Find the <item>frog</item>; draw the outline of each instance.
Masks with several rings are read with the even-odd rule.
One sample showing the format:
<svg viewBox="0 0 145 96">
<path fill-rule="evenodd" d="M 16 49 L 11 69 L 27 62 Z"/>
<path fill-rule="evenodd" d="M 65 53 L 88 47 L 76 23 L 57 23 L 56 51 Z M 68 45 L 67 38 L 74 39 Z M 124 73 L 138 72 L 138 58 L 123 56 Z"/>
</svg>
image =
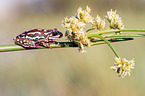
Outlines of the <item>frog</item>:
<svg viewBox="0 0 145 96">
<path fill-rule="evenodd" d="M 58 39 L 62 37 L 63 35 L 63 33 L 57 30 L 59 29 L 55 28 L 53 29 L 33 29 L 27 30 L 20 34 L 21 35 L 15 36 L 17 37 L 13 39 L 15 43 L 16 44 L 21 46 L 25 48 L 39 48 L 43 46 L 46 47 L 51 48 L 50 45 L 51 44 L 53 44 L 57 42 L 53 40 Z"/>
</svg>

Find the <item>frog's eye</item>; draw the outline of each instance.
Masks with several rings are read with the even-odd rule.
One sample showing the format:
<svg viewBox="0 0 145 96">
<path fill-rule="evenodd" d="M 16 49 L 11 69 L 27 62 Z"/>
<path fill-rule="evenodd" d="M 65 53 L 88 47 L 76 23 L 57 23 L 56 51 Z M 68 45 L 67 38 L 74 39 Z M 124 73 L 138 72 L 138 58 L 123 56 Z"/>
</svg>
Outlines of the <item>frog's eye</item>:
<svg viewBox="0 0 145 96">
<path fill-rule="evenodd" d="M 57 32 L 53 32 L 52 35 L 55 36 L 57 35 Z"/>
</svg>

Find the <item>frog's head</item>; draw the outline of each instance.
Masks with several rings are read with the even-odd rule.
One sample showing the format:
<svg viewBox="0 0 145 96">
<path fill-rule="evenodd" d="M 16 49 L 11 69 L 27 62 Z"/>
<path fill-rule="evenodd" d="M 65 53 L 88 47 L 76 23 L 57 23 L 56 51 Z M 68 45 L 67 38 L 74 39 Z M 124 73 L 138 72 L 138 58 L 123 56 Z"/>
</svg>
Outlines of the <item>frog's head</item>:
<svg viewBox="0 0 145 96">
<path fill-rule="evenodd" d="M 59 31 L 57 31 L 59 30 L 55 28 L 55 30 L 54 28 L 49 36 L 49 39 L 57 39 L 62 37 L 63 35 L 63 33 Z"/>
</svg>

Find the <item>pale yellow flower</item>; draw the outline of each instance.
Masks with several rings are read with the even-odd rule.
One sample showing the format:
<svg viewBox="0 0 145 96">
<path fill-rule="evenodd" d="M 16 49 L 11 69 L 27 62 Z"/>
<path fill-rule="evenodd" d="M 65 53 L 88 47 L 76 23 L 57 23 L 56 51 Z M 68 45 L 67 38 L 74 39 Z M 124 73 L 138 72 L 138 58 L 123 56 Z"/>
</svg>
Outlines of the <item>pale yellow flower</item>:
<svg viewBox="0 0 145 96">
<path fill-rule="evenodd" d="M 116 14 L 116 9 L 115 11 L 111 11 L 113 10 L 111 9 L 112 10 L 107 12 L 107 16 L 106 16 L 109 21 L 111 21 L 114 17 Z"/>
<path fill-rule="evenodd" d="M 62 21 L 62 26 L 66 28 L 71 32 L 77 32 L 78 30 L 82 30 L 82 28 L 84 28 L 86 24 L 82 22 L 80 22 L 77 18 L 73 17 L 70 17 L 68 20 L 67 16 L 63 22 Z"/>
<path fill-rule="evenodd" d="M 91 9 L 90 9 L 87 5 L 86 10 L 82 10 L 82 8 L 80 6 L 79 9 L 77 11 L 76 18 L 77 16 L 78 20 L 83 21 L 81 22 L 88 23 L 93 22 L 93 19 L 91 15 L 90 14 Z"/>
<path fill-rule="evenodd" d="M 126 58 L 123 58 L 123 59 L 115 57 L 116 62 L 115 62 L 114 66 L 111 67 L 111 69 L 112 69 L 119 74 L 118 75 L 118 76 L 123 78 L 128 75 L 130 76 L 131 74 L 131 69 L 134 69 L 135 62 L 134 59 L 130 60 L 126 60 Z"/>
<path fill-rule="evenodd" d="M 94 22 L 92 23 L 93 25 L 93 27 L 95 27 L 99 30 L 100 30 L 104 28 L 106 23 L 105 24 L 105 20 L 102 20 L 97 14 L 97 17 L 96 17 Z"/>
<path fill-rule="evenodd" d="M 90 13 L 91 12 L 91 8 L 87 6 L 86 8 L 86 12 Z"/>
<path fill-rule="evenodd" d="M 115 11 L 111 11 L 113 10 L 111 9 L 112 10 L 107 12 L 107 16 L 106 16 L 109 22 L 110 22 L 110 26 L 113 28 L 124 29 L 124 27 L 121 17 L 120 18 L 118 14 L 116 14 L 116 9 Z"/>
<path fill-rule="evenodd" d="M 83 53 L 87 53 L 88 52 L 84 50 L 84 47 L 82 43 L 79 43 L 79 50 L 78 48 L 79 52 Z"/>
<path fill-rule="evenodd" d="M 79 45 L 79 51 L 83 53 L 85 52 L 83 48 L 85 48 L 83 46 L 89 46 L 90 45 L 90 41 L 87 37 L 85 33 L 85 31 L 83 31 L 83 29 L 86 25 L 85 22 L 80 20 L 76 17 L 73 16 L 69 18 L 66 17 L 62 23 L 62 26 L 66 28 L 67 28 L 67 30 L 65 34 L 65 36 L 66 36 L 68 40 L 76 42 L 80 45 L 81 45 L 81 48 Z M 77 9 L 80 11 L 81 11 L 81 8 Z M 90 9 L 87 9 L 88 12 Z"/>
</svg>

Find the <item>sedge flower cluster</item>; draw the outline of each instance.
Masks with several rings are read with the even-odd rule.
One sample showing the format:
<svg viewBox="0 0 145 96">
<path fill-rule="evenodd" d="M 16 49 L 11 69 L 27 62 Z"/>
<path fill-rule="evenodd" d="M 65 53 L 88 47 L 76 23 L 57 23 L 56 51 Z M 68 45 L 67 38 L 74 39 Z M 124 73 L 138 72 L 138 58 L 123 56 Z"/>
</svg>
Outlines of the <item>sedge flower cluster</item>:
<svg viewBox="0 0 145 96">
<path fill-rule="evenodd" d="M 100 30 L 104 28 L 106 23 L 105 24 L 105 20 L 103 20 L 100 18 L 101 17 L 97 15 L 97 16 L 92 24 L 93 26 L 93 28 L 98 28 L 96 29 Z"/>
<path fill-rule="evenodd" d="M 90 40 L 88 39 L 84 30 L 84 28 L 86 25 L 86 23 L 90 23 L 93 22 L 93 18 L 91 17 L 90 12 L 91 9 L 90 9 L 87 5 L 86 10 L 82 10 L 81 6 L 77 11 L 76 16 L 73 16 L 69 18 L 66 17 L 64 21 L 62 22 L 62 26 L 66 28 L 67 28 L 67 30 L 65 36 L 66 36 L 68 40 L 73 41 L 77 43 L 78 43 L 79 47 L 79 51 L 82 52 L 87 52 L 85 51 L 84 51 L 83 46 L 89 46 L 90 44 Z"/>
<path fill-rule="evenodd" d="M 111 11 L 113 10 L 111 9 L 112 10 L 107 12 L 107 16 L 106 16 L 108 20 L 110 23 L 110 27 L 114 28 L 115 29 L 124 29 L 124 27 L 121 17 L 116 13 L 116 9 L 115 11 Z"/>
<path fill-rule="evenodd" d="M 76 17 L 77 19 L 85 23 L 89 23 L 93 22 L 93 19 L 91 15 L 90 14 L 91 10 L 87 5 L 86 10 L 82 10 L 82 8 L 80 6 L 79 9 L 77 10 Z"/>
<path fill-rule="evenodd" d="M 101 38 L 104 38 L 103 35 L 99 34 L 100 36 L 96 35 L 96 37 L 93 38 L 88 38 L 86 33 L 92 30 L 97 29 L 97 31 L 103 30 L 106 24 L 105 20 L 101 19 L 101 17 L 97 15 L 97 16 L 98 17 L 94 18 L 90 15 L 91 9 L 87 6 L 85 10 L 81 10 L 83 9 L 80 7 L 79 8 L 74 16 L 70 17 L 71 18 L 66 17 L 62 23 L 62 26 L 66 28 L 67 29 L 65 33 L 65 35 L 69 41 L 73 42 L 77 44 L 78 44 L 79 50 L 79 51 L 83 53 L 87 51 L 84 50 L 84 46 L 89 46 L 94 44 L 92 40 L 97 39 L 95 38 L 97 37 L 103 40 L 110 46 L 117 57 L 114 59 L 116 60 L 115 64 L 110 68 L 113 69 L 117 74 L 118 72 L 118 76 L 123 78 L 128 75 L 130 76 L 131 74 L 131 69 L 134 69 L 135 62 L 134 59 L 130 60 L 126 60 L 125 58 L 121 59 L 122 58 L 116 58 L 119 57 L 118 55 L 109 42 L 108 41 L 107 43 L 108 39 L 103 39 Z M 114 12 L 111 8 L 111 11 L 108 11 L 106 16 L 108 21 L 109 21 L 110 25 L 108 29 L 124 29 L 124 26 L 121 17 L 116 13 L 116 9 Z M 86 31 L 84 31 L 84 29 L 88 23 L 92 24 L 92 28 L 91 28 Z M 121 32 L 117 32 L 117 34 L 121 34 Z M 93 33 L 89 33 L 89 35 L 91 34 Z"/>
<path fill-rule="evenodd" d="M 135 62 L 134 59 L 130 60 L 126 60 L 126 58 L 120 59 L 122 58 L 117 58 L 116 56 L 115 61 L 116 61 L 114 65 L 114 66 L 111 67 L 111 69 L 112 69 L 116 72 L 118 73 L 118 77 L 122 77 L 123 78 L 128 75 L 130 76 L 131 74 L 131 69 L 134 69 Z"/>
<path fill-rule="evenodd" d="M 80 53 L 81 52 L 87 52 L 83 50 L 84 46 L 90 46 L 91 42 L 90 41 L 87 37 L 86 35 L 86 31 L 84 31 L 84 29 L 87 23 L 89 23 L 93 25 L 92 28 L 96 28 L 96 29 L 100 30 L 104 28 L 106 23 L 104 22 L 106 21 L 102 20 L 98 15 L 95 19 L 90 15 L 91 9 L 87 6 L 85 10 L 81 10 L 83 9 L 80 7 L 78 9 L 76 15 L 69 18 L 66 17 L 62 23 L 63 28 L 64 27 L 68 29 L 67 30 L 65 34 L 65 36 L 66 36 L 68 40 L 78 43 Z"/>
</svg>

